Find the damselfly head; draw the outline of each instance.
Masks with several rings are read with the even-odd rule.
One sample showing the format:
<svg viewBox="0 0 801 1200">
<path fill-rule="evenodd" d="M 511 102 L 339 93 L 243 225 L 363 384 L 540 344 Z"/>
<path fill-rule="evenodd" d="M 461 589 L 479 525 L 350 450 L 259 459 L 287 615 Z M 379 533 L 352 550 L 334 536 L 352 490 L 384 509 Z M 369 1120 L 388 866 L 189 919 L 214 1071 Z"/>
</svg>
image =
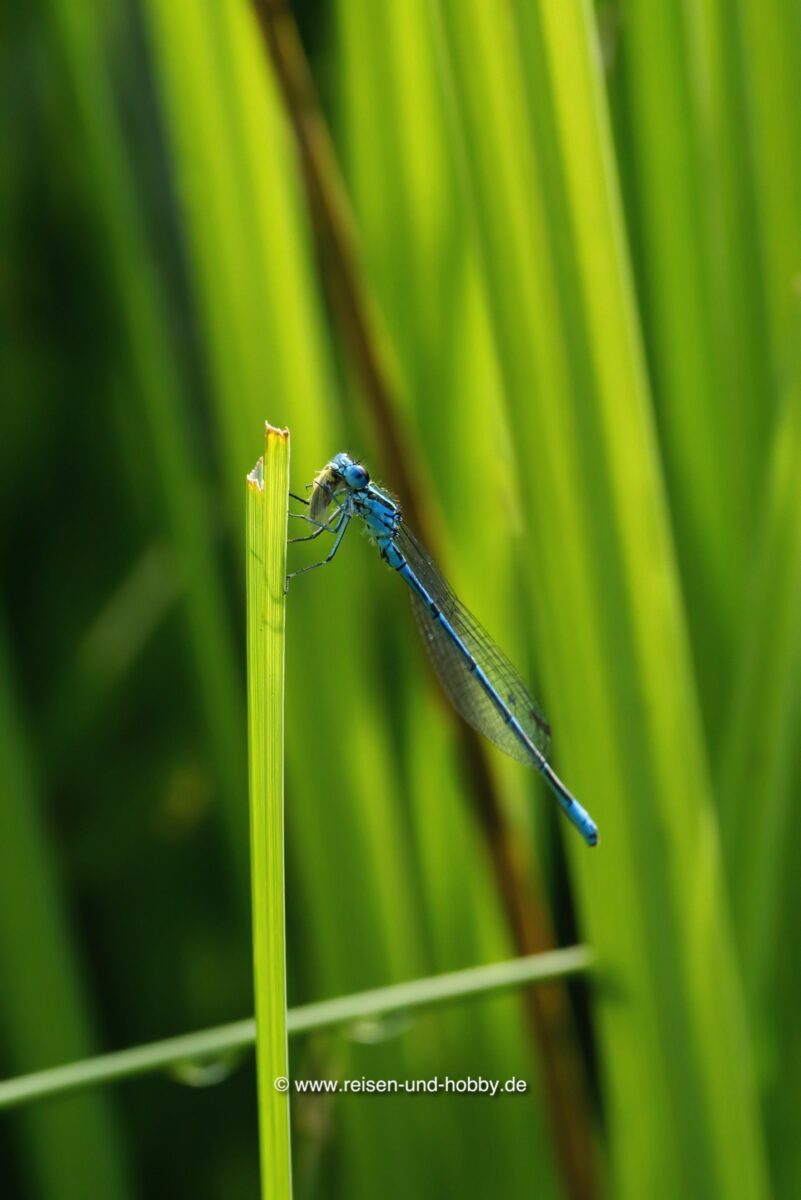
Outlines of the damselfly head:
<svg viewBox="0 0 801 1200">
<path fill-rule="evenodd" d="M 355 461 L 347 453 L 339 453 L 318 473 L 315 479 L 311 496 L 309 514 L 312 520 L 319 521 L 324 520 L 326 512 L 338 493 L 362 491 L 369 483 L 369 475 L 365 468 Z"/>
<path fill-rule="evenodd" d="M 360 491 L 368 485 L 370 480 L 369 474 L 359 461 L 355 460 L 348 454 L 343 452 L 335 456 L 329 465 L 336 469 L 341 476 L 348 490 L 353 491 Z"/>
</svg>

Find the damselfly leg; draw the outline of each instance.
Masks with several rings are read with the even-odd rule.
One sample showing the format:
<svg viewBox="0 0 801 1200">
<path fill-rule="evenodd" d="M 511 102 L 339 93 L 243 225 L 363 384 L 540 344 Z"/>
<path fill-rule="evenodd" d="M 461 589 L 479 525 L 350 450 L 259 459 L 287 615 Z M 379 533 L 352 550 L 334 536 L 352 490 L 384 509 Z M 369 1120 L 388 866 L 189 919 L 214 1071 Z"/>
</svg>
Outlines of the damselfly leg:
<svg viewBox="0 0 801 1200">
<path fill-rule="evenodd" d="M 329 531 L 337 534 L 333 547 L 327 557 L 318 562 L 287 574 L 285 585 L 285 595 L 288 590 L 290 580 L 297 576 L 328 564 L 332 561 L 339 548 L 351 518 L 351 513 L 343 507 L 338 514 L 338 523 L 332 528 L 326 527 Z M 309 540 L 307 537 L 298 539 L 289 539 L 293 541 Z M 310 536 L 315 537 L 316 533 Z"/>
<path fill-rule="evenodd" d="M 334 497 L 338 511 L 332 517 L 330 521 L 321 522 L 304 513 L 288 512 L 289 517 L 302 520 L 315 527 L 314 532 L 303 536 L 288 538 L 288 543 L 302 542 L 315 539 L 323 532 L 337 533 L 341 519 L 343 506 L 341 502 Z M 290 492 L 289 496 L 307 506 L 310 502 L 302 497 Z"/>
<path fill-rule="evenodd" d="M 315 527 L 314 532 L 307 535 L 288 538 L 288 543 L 302 542 L 312 540 L 316 538 L 322 533 L 326 532 L 335 533 L 338 527 L 338 521 L 341 519 L 338 513 L 337 518 L 332 524 L 319 522 L 308 516 L 306 514 L 289 512 L 288 517 L 302 520 Z"/>
</svg>

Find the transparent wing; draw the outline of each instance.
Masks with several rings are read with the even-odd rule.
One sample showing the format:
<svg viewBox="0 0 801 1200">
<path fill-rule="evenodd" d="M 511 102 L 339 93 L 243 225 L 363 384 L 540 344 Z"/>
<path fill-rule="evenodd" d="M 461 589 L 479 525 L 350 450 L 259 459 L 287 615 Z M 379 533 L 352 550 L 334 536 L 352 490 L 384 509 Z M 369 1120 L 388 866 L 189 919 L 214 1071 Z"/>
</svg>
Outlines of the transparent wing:
<svg viewBox="0 0 801 1200">
<path fill-rule="evenodd" d="M 462 605 L 440 573 L 429 554 L 402 523 L 397 534 L 396 544 L 418 578 L 490 680 L 491 684 L 541 753 L 547 757 L 551 731 L 546 719 L 514 667 L 472 614 Z M 531 765 L 531 757 L 515 736 L 470 669 L 463 655 L 418 597 L 412 592 L 412 603 L 423 640 L 443 688 L 456 709 L 467 722 L 513 758 Z"/>
</svg>

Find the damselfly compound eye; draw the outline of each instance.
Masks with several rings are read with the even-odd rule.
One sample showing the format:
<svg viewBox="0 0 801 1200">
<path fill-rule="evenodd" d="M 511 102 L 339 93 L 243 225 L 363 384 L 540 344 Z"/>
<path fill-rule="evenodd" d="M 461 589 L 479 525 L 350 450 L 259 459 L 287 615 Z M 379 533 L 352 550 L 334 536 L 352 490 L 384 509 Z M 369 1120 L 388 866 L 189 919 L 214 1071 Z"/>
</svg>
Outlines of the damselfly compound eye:
<svg viewBox="0 0 801 1200">
<path fill-rule="evenodd" d="M 347 468 L 345 474 L 346 482 L 351 489 L 356 490 L 360 490 L 366 487 L 369 482 L 369 475 L 365 468 L 358 464 L 353 464 Z"/>
</svg>

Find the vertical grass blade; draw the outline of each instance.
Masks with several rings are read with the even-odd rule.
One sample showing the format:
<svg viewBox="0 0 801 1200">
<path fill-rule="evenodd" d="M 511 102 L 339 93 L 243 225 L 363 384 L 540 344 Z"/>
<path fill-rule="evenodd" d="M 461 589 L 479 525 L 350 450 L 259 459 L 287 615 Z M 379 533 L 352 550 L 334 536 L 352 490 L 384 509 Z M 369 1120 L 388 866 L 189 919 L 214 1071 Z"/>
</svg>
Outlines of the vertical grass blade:
<svg viewBox="0 0 801 1200">
<path fill-rule="evenodd" d="M 105 248 L 126 341 L 127 364 L 153 449 L 164 503 L 165 523 L 171 532 L 179 568 L 185 575 L 187 633 L 198 683 L 198 702 L 203 713 L 222 798 L 222 809 L 237 879 L 245 880 L 247 865 L 247 837 L 240 800 L 244 785 L 241 689 L 233 637 L 220 578 L 203 490 L 192 451 L 182 381 L 169 335 L 170 319 L 161 275 L 157 271 L 139 202 L 134 172 L 109 73 L 108 31 L 103 19 L 104 6 L 96 3 L 78 8 L 61 0 L 48 0 L 49 19 L 67 71 L 84 145 L 85 161 L 82 166 L 96 184 L 98 230 Z"/>
<path fill-rule="evenodd" d="M 351 407 L 346 414 L 332 363 L 296 173 L 296 161 L 251 3 L 242 0 L 186 6 L 151 0 L 142 7 L 171 158 L 186 267 L 214 415 L 216 436 L 238 526 L 242 501 L 241 463 L 265 395 L 274 397 L 274 421 L 304 430 L 294 447 L 293 470 L 298 487 L 307 482 L 338 447 L 364 443 Z M 380 680 L 389 640 L 385 631 L 398 625 L 384 615 L 382 639 L 362 636 L 361 613 L 379 614 L 375 583 L 382 570 L 358 538 L 346 549 L 348 568 L 313 574 L 292 592 L 287 703 L 300 719 L 287 724 L 286 772 L 293 803 L 287 815 L 288 852 L 309 919 L 296 929 L 290 987 L 301 1000 L 414 977 L 432 970 L 418 921 L 397 772 L 386 770 L 393 748 L 390 722 L 373 697 L 388 695 Z M 340 1109 L 342 1192 L 350 1197 L 373 1193 L 390 1177 L 398 1194 L 440 1195 L 442 1188 L 407 1154 L 383 1106 Z M 309 753 L 308 728 L 300 713 L 321 679 L 359 679 L 364 686 L 340 689 L 336 723 L 321 721 L 315 729 L 315 755 Z M 441 1105 L 417 1105 L 404 1109 L 407 1143 L 430 1137 L 442 1145 L 447 1136 L 447 1115 Z M 308 1125 L 295 1135 L 295 1188 L 300 1187 L 304 1159 L 316 1161 L 321 1133 Z M 409 1034 L 424 1070 L 433 1072 L 427 1035 Z M 389 1075 L 400 1073 L 407 1045 L 388 1044 Z M 374 1050 L 359 1047 L 357 1069 L 376 1070 Z M 406 601 L 386 580 L 390 600 L 407 620 Z M 295 547 L 292 564 L 303 565 L 305 547 Z M 342 736 L 342 729 L 359 729 L 358 739 Z M 505 956 L 509 947 L 500 945 L 492 956 Z M 319 620 L 322 588 L 326 620 Z M 320 806 L 321 787 L 331 802 Z"/>
<path fill-rule="evenodd" d="M 722 743 L 720 799 L 735 918 L 743 952 L 743 971 L 760 1053 L 760 1080 L 775 1195 L 797 1195 L 801 1186 L 801 1152 L 793 1131 L 798 1127 L 801 1063 L 796 1035 L 799 945 L 799 879 L 794 828 L 799 780 L 799 625 L 801 610 L 801 526 L 799 500 L 801 417 L 801 358 L 799 354 L 798 274 L 801 261 L 801 154 L 791 113 L 797 112 L 801 97 L 801 42 L 797 35 L 797 11 L 787 0 L 741 0 L 737 7 L 742 36 L 754 185 L 757 201 L 756 242 L 762 254 L 765 300 L 770 332 L 772 392 L 779 405 L 772 456 L 763 495 L 765 520 L 751 581 L 753 602 L 739 657 L 729 729 Z"/>
<path fill-rule="evenodd" d="M 32 749 L 28 743 L 12 680 L 9 647 L 4 628 L 0 627 L 0 760 L 3 786 L 0 807 L 0 962 L 3 968 L 0 989 L 0 1056 L 3 1071 L 40 1069 L 93 1052 L 94 1046 L 91 1010 L 59 889 L 58 870 L 49 845 L 49 832 L 42 815 Z M 31 1196 L 76 1200 L 91 1193 L 118 1200 L 131 1196 L 121 1138 L 110 1096 L 88 1095 L 38 1108 L 24 1117 L 25 1174 Z M 0 1179 L 5 1180 L 11 1166 L 0 1158 Z"/>
<path fill-rule="evenodd" d="M 770 319 L 772 394 L 777 406 L 772 455 L 766 455 L 761 510 L 763 522 L 751 553 L 751 607 L 738 658 L 728 725 L 721 740 L 720 793 L 723 831 L 732 886 L 732 907 L 742 943 L 744 977 L 762 1035 L 766 1016 L 776 1020 L 771 1002 L 758 1001 L 779 935 L 777 920 L 791 863 L 793 810 L 791 804 L 798 736 L 801 551 L 801 511 L 799 501 L 801 414 L 801 370 L 798 275 L 801 258 L 801 227 L 797 218 L 801 195 L 801 157 L 794 131 L 785 114 L 796 111 L 801 100 L 801 43 L 788 33 L 795 17 L 781 0 L 761 5 L 742 3 L 739 8 L 744 43 L 758 226 L 756 241 L 762 250 L 766 309 Z"/>
<path fill-rule="evenodd" d="M 757 543 L 761 551 L 755 565 L 753 606 L 733 691 L 732 711 L 723 756 L 720 784 L 723 835 L 731 881 L 732 909 L 741 943 L 745 984 L 757 1021 L 764 1020 L 762 989 L 778 948 L 779 912 L 788 869 L 794 860 L 792 788 L 797 756 L 801 655 L 801 394 L 797 388 L 787 398 L 777 430 L 763 527 Z"/>
<path fill-rule="evenodd" d="M 742 236 L 743 224 L 753 213 L 752 172 L 743 135 L 743 89 L 738 68 L 737 29 L 729 4 L 687 5 L 657 1 L 627 6 L 621 53 L 630 135 L 632 186 L 630 225 L 640 242 L 641 308 L 669 488 L 675 500 L 672 513 L 703 707 L 710 735 L 717 735 L 734 646 L 742 618 L 743 580 L 748 570 L 753 523 L 753 498 L 768 437 L 770 409 L 763 399 L 769 387 L 756 240 Z"/>
<path fill-rule="evenodd" d="M 586 921 L 602 960 L 618 982 L 617 999 L 599 1003 L 615 1196 L 665 1195 L 666 1179 L 674 1193 L 756 1197 L 765 1191 L 761 1138 L 747 1051 L 748 1041 L 730 935 L 703 741 L 656 440 L 633 306 L 607 120 L 593 44 L 590 5 L 581 3 L 514 4 L 512 22 L 499 22 L 490 6 L 445 0 L 439 5 L 503 374 L 512 411 L 534 546 L 530 582 L 541 600 L 540 642 L 547 694 L 568 776 L 591 805 L 602 831 L 602 847 L 590 856 L 571 843 Z"/>
<path fill-rule="evenodd" d="M 376 5 L 369 0 L 340 0 L 337 28 L 342 49 L 340 140 L 359 224 L 362 260 L 393 347 L 416 440 L 443 508 L 440 514 L 424 496 L 422 535 L 438 534 L 436 550 L 459 594 L 476 602 L 489 628 L 506 632 L 522 628 L 507 608 L 515 592 L 509 545 L 519 531 L 515 522 L 489 523 L 484 517 L 494 499 L 506 507 L 512 489 L 508 433 L 467 207 L 455 166 L 428 0 L 408 0 L 402 5 Z M 513 818 L 513 796 L 526 816 L 547 811 L 529 803 L 537 782 L 525 772 L 506 772 L 465 737 L 453 745 L 433 733 L 432 724 L 449 720 L 445 708 L 420 695 L 426 683 L 425 668 L 415 657 L 406 681 L 411 776 L 406 786 L 415 811 L 416 854 L 420 857 L 437 966 L 478 960 L 494 951 L 483 927 L 494 900 L 474 885 L 467 899 L 464 882 L 471 863 L 473 881 L 479 876 L 469 822 L 477 816 L 493 865 L 493 879 L 518 949 L 538 948 L 552 936 L 531 867 L 528 840 Z M 561 1171 L 568 1194 L 587 1195 L 594 1172 L 593 1136 L 584 1082 L 572 1039 L 565 991 L 528 995 L 525 1010 L 539 1059 L 542 1107 L 528 1123 L 537 1126 L 539 1137 L 513 1138 L 507 1113 L 469 1109 L 460 1120 L 465 1146 L 458 1159 L 468 1188 L 514 1194 L 520 1177 L 536 1176 L 540 1190 L 559 1186 L 554 1168 Z M 528 1056 L 516 1024 L 490 1016 L 482 1033 L 492 1055 Z M 504 1125 L 510 1150 L 501 1161 L 488 1162 L 479 1147 L 493 1135 L 494 1121 Z M 474 760 L 485 767 L 464 772 L 472 786 L 464 788 L 458 764 Z M 462 1035 L 474 1047 L 478 1036 L 475 1024 Z M 465 479 L 480 479 L 483 486 L 466 488 Z M 443 838 L 453 851 L 442 861 Z M 408 443 L 406 459 L 418 454 Z M 447 1049 L 451 1063 L 459 1051 Z"/>
<path fill-rule="evenodd" d="M 266 425 L 264 456 L 247 478 L 246 544 L 247 563 L 247 626 L 252 914 L 262 1197 L 279 1200 L 291 1196 L 291 1161 L 288 1093 L 277 1090 L 275 1080 L 288 1075 L 284 895 L 284 704 L 285 592 L 289 454 L 289 433 Z"/>
<path fill-rule="evenodd" d="M 754 190 L 756 194 L 759 245 L 763 261 L 764 285 L 772 354 L 773 381 L 781 386 L 787 373 L 798 373 L 795 351 L 798 339 L 798 267 L 801 260 L 801 224 L 797 218 L 801 203 L 801 156 L 793 122 L 787 115 L 798 112 L 801 101 L 801 41 L 797 35 L 797 12 L 789 0 L 741 0 L 737 7 L 741 32 L 749 109 L 748 113 Z"/>
</svg>

